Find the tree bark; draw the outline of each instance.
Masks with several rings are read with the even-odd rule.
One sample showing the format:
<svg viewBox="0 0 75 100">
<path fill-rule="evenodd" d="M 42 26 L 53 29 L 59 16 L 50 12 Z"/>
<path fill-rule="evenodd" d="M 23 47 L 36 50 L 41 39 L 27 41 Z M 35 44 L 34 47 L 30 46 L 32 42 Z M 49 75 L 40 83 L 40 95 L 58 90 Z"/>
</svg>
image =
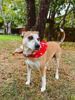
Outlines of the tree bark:
<svg viewBox="0 0 75 100">
<path fill-rule="evenodd" d="M 51 41 L 52 39 L 53 36 L 54 38 L 55 31 L 54 30 L 55 18 L 55 10 L 54 10 L 51 16 L 50 23 L 49 22 L 50 26 L 49 24 L 49 30 L 47 38 L 47 41 Z"/>
<path fill-rule="evenodd" d="M 11 24 L 13 23 L 9 22 L 8 24 L 8 28 L 7 33 L 9 36 L 11 33 Z"/>
<path fill-rule="evenodd" d="M 26 27 L 25 27 L 28 32 L 32 27 L 32 25 L 33 27 L 36 21 L 36 13 L 35 4 L 35 0 L 25 0 L 26 2 L 26 10 L 27 18 Z"/>
<path fill-rule="evenodd" d="M 50 0 L 40 0 L 39 9 L 38 10 L 38 14 L 35 25 L 34 26 L 32 29 L 33 30 L 39 31 L 39 33 L 41 40 L 42 40 L 44 36 L 44 32 L 47 19 L 47 16 L 50 4 Z"/>
</svg>

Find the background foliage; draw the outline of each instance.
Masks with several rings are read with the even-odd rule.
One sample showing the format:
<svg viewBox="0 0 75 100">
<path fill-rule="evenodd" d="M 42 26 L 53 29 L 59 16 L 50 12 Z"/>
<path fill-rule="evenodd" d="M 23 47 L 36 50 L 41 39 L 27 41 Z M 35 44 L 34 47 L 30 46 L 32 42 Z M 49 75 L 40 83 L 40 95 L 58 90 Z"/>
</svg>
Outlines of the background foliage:
<svg viewBox="0 0 75 100">
<path fill-rule="evenodd" d="M 12 22 L 12 27 L 19 26 L 25 26 L 26 16 L 25 12 L 26 14 L 25 9 L 25 0 L 13 0 L 15 1 L 12 0 L 8 1 L 10 0 L 5 0 L 2 2 L 2 6 L 4 15 L 5 18 L 7 23 Z M 2 17 L 0 12 L 0 22 L 2 22 Z"/>
<path fill-rule="evenodd" d="M 25 0 L 3 0 L 2 3 L 2 7 L 4 15 L 5 18 L 7 23 L 12 22 L 12 27 L 25 27 L 26 19 L 26 7 Z M 67 4 L 70 3 L 71 5 L 70 10 L 73 9 L 74 10 L 75 6 L 74 4 L 75 0 L 58 0 L 56 5 L 55 6 L 56 0 L 52 0 L 50 6 L 50 13 L 52 13 L 55 8 L 56 10 L 56 15 L 58 17 L 54 19 L 59 22 L 60 22 L 61 19 L 63 15 L 62 15 L 61 11 L 64 9 L 66 9 Z M 71 27 L 75 27 L 75 22 L 74 24 L 75 18 L 75 11 L 72 12 L 74 13 L 68 15 L 66 18 L 65 28 L 66 26 Z M 38 8 L 40 0 L 36 0 L 35 4 L 36 2 L 36 16 L 38 12 Z M 4 22 L 3 21 L 2 16 L 0 11 L 0 23 Z"/>
</svg>

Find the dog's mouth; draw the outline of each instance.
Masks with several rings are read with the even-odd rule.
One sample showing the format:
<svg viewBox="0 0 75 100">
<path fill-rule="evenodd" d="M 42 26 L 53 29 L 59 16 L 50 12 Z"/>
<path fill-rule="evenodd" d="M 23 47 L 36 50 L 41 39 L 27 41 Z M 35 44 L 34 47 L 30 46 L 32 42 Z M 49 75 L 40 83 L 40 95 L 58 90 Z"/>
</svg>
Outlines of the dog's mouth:
<svg viewBox="0 0 75 100">
<path fill-rule="evenodd" d="M 38 50 L 34 50 L 33 49 L 32 54 L 36 52 Z"/>
<path fill-rule="evenodd" d="M 35 54 L 36 51 L 40 50 L 40 48 L 37 48 L 33 50 L 32 49 L 31 54 Z"/>
</svg>

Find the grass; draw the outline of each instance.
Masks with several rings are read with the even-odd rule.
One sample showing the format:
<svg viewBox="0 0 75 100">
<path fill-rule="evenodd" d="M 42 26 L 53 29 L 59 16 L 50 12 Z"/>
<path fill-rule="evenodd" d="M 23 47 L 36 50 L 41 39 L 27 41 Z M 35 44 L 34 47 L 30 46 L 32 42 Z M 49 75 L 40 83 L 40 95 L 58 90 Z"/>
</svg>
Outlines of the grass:
<svg viewBox="0 0 75 100">
<path fill-rule="evenodd" d="M 31 82 L 30 86 L 26 86 L 25 83 L 27 75 L 27 67 L 24 62 L 24 56 L 23 58 L 22 54 L 18 54 L 14 56 L 13 57 L 12 53 L 15 49 L 21 45 L 21 41 L 22 41 L 20 36 L 14 36 L 4 35 L 0 35 L 0 100 L 75 100 L 75 43 L 70 42 L 66 42 L 62 43 L 61 48 L 62 46 L 62 57 L 60 65 L 61 66 L 59 70 L 60 79 L 58 80 L 55 79 L 55 68 L 54 59 L 50 64 L 51 68 L 50 71 L 47 71 L 47 88 L 45 92 L 43 93 L 40 92 L 41 84 L 41 80 L 40 75 L 37 70 L 32 70 L 31 81 Z"/>
<path fill-rule="evenodd" d="M 0 35 L 0 40 L 4 41 L 5 40 L 21 40 L 21 37 L 20 36 L 8 35 Z"/>
</svg>

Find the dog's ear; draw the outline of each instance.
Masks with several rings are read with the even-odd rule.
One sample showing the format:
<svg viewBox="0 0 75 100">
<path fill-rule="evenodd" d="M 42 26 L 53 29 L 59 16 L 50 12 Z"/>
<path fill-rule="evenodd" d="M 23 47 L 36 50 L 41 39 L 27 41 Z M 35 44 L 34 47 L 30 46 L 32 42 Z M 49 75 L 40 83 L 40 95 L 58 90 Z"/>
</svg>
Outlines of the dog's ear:
<svg viewBox="0 0 75 100">
<path fill-rule="evenodd" d="M 21 34 L 22 39 L 26 33 L 24 30 Z"/>
</svg>

